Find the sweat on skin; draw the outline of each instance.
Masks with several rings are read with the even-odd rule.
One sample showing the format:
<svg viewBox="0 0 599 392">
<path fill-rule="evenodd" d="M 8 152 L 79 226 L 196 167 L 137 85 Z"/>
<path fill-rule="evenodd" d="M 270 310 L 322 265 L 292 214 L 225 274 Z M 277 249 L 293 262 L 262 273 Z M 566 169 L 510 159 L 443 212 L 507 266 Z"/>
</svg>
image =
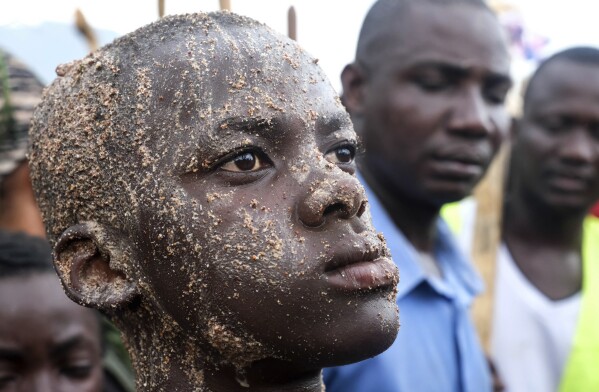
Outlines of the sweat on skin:
<svg viewBox="0 0 599 392">
<path fill-rule="evenodd" d="M 123 332 L 137 375 L 137 387 L 139 391 L 176 390 L 220 391 L 251 390 L 321 391 L 321 367 L 357 361 L 377 354 L 393 343 L 398 327 L 395 287 L 398 277 L 382 237 L 372 228 L 364 193 L 355 176 L 356 137 L 349 118 L 315 59 L 287 38 L 254 21 L 228 13 L 170 16 L 121 38 L 84 59 L 58 68 L 59 77 L 47 91 L 32 124 L 30 158 L 34 187 L 54 250 L 55 265 L 69 296 L 76 302 L 103 310 Z"/>
</svg>

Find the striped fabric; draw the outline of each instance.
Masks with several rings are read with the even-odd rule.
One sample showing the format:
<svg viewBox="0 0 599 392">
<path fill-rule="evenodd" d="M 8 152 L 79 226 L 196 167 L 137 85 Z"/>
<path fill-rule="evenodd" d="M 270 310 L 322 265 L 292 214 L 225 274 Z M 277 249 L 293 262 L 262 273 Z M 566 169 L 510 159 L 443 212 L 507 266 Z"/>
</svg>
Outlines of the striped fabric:
<svg viewBox="0 0 599 392">
<path fill-rule="evenodd" d="M 43 85 L 37 78 L 25 65 L 3 50 L 0 50 L 0 182 L 15 169 L 25 157 L 27 145 L 27 135 L 30 121 L 35 107 L 41 99 Z"/>
</svg>

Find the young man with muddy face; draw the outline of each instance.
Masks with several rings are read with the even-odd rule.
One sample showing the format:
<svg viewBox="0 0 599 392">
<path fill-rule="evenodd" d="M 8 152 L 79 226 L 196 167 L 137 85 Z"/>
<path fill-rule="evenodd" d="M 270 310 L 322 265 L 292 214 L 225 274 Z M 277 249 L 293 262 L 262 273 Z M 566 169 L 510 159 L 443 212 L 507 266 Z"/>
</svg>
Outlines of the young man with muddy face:
<svg viewBox="0 0 599 392">
<path fill-rule="evenodd" d="M 366 153 L 359 163 L 360 173 L 365 181 L 374 224 L 387 237 L 389 247 L 402 273 L 398 296 L 398 304 L 402 314 L 402 325 L 397 339 L 390 349 L 374 359 L 345 367 L 324 371 L 327 391 L 394 391 L 486 391 L 492 388 L 487 363 L 468 315 L 469 305 L 482 286 L 476 273 L 458 248 L 446 225 L 438 217 L 443 204 L 463 199 L 481 179 L 509 130 L 510 118 L 503 103 L 511 85 L 508 50 L 499 23 L 484 2 L 475 0 L 438 1 L 404 0 L 381 0 L 374 5 L 365 19 L 360 35 L 355 62 L 347 66 L 342 73 L 344 100 L 358 133 L 365 142 Z"/>
<path fill-rule="evenodd" d="M 599 342 L 597 311 L 599 304 L 599 286 L 597 264 L 599 260 L 599 220 L 587 214 L 599 196 L 599 50 L 594 48 L 572 48 L 559 53 L 545 61 L 531 78 L 524 99 L 523 117 L 516 123 L 510 171 L 509 188 L 505 198 L 502 238 L 503 244 L 498 255 L 492 349 L 499 372 L 509 391 L 599 391 L 599 376 L 596 371 Z"/>
<path fill-rule="evenodd" d="M 77 302 L 104 310 L 123 331 L 137 374 L 137 386 L 139 391 L 321 391 L 321 367 L 361 360 L 379 353 L 393 343 L 398 327 L 395 287 L 398 276 L 381 236 L 371 226 L 364 192 L 355 175 L 356 137 L 349 118 L 317 63 L 294 43 L 252 20 L 227 13 L 170 16 L 115 41 L 83 60 L 58 68 L 59 77 L 48 90 L 33 122 L 30 156 L 34 184 L 49 236 L 54 245 L 55 264 L 69 296 Z"/>
</svg>

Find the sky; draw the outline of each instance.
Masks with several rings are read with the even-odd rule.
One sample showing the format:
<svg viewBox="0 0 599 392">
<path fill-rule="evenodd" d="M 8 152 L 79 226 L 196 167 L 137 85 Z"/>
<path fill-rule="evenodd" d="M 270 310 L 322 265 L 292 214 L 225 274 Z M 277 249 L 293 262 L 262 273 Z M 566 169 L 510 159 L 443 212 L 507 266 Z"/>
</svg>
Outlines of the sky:
<svg viewBox="0 0 599 392">
<path fill-rule="evenodd" d="M 30 65 L 41 68 L 38 72 L 46 83 L 52 79 L 55 65 L 82 57 L 88 52 L 85 43 L 74 31 L 74 13 L 77 8 L 81 9 L 87 20 L 99 33 L 101 44 L 107 43 L 115 37 L 129 32 L 158 18 L 157 0 L 4 0 L 0 17 L 0 46 L 12 52 Z M 295 7 L 298 19 L 298 42 L 319 61 L 335 88 L 340 89 L 339 75 L 344 66 L 353 60 L 359 29 L 364 16 L 375 0 L 231 0 L 232 11 L 260 20 L 283 34 L 287 34 L 287 12 L 291 4 Z M 510 3 L 522 12 L 527 30 L 550 39 L 543 51 L 545 55 L 568 46 L 585 44 L 599 46 L 599 25 L 596 21 L 596 16 L 599 12 L 599 2 L 588 0 L 498 0 Z M 219 0 L 165 0 L 167 14 L 218 10 Z M 529 72 L 531 68 L 523 68 L 524 72 Z M 52 29 L 59 32 L 52 34 Z"/>
<path fill-rule="evenodd" d="M 89 24 L 102 32 L 103 43 L 109 42 L 113 37 L 130 32 L 143 25 L 156 20 L 158 16 L 157 0 L 20 0 L 10 2 L 8 8 L 2 7 L 0 14 L 0 46 L 12 52 L 29 64 L 46 62 L 50 56 L 54 62 L 65 62 L 84 56 L 86 52 L 85 44 L 72 29 L 75 9 L 81 9 Z M 290 6 L 295 6 L 297 17 L 298 42 L 319 61 L 335 88 L 340 89 L 339 75 L 343 67 L 353 59 L 361 22 L 374 0 L 298 0 L 294 1 L 280 0 L 231 0 L 232 11 L 261 21 L 283 34 L 287 34 L 287 13 Z M 171 14 L 219 10 L 219 0 L 165 0 L 166 14 Z M 52 36 L 46 28 L 39 27 L 43 23 L 61 23 L 64 27 L 59 38 Z M 52 76 L 55 64 L 38 72 L 47 83 Z M 50 37 L 55 42 L 46 42 Z"/>
</svg>

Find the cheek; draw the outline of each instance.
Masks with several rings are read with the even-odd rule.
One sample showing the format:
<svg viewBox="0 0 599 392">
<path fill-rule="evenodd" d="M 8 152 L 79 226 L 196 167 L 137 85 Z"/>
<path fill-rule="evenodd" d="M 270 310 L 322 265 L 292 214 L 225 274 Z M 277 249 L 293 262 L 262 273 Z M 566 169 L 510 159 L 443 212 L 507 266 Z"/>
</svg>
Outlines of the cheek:
<svg viewBox="0 0 599 392">
<path fill-rule="evenodd" d="M 526 161 L 533 165 L 539 165 L 546 159 L 555 156 L 555 151 L 559 144 L 559 140 L 546 133 L 541 127 L 531 126 L 523 130 L 517 140 L 517 149 L 522 156 L 526 157 Z"/>
<path fill-rule="evenodd" d="M 413 150 L 410 146 L 422 145 L 422 141 L 427 139 L 437 130 L 442 128 L 442 124 L 448 110 L 447 100 L 439 96 L 428 95 L 409 85 L 401 84 L 387 95 L 378 97 L 370 109 L 373 114 L 372 121 L 379 124 L 381 138 L 394 138 L 391 142 L 394 147 L 409 151 Z"/>
<path fill-rule="evenodd" d="M 498 149 L 504 141 L 508 141 L 510 137 L 511 117 L 503 106 L 501 107 L 495 107 L 492 109 L 490 114 L 491 118 L 491 123 L 493 127 L 493 133 L 491 139 L 493 141 L 495 149 Z"/>
<path fill-rule="evenodd" d="M 89 381 L 89 387 L 88 391 L 99 392 L 103 391 L 103 386 L 105 381 L 104 378 L 104 369 L 102 365 L 102 362 L 99 362 Z"/>
<path fill-rule="evenodd" d="M 273 331 L 292 330 L 292 318 L 299 314 L 307 315 L 301 308 L 304 300 L 315 306 L 319 298 L 318 281 L 313 262 L 316 257 L 304 245 L 306 240 L 295 229 L 291 220 L 283 218 L 290 214 L 287 208 L 280 206 L 267 207 L 263 211 L 259 205 L 257 208 L 243 207 L 227 214 L 231 219 L 219 229 L 221 244 L 210 250 L 211 268 L 209 272 L 209 289 L 210 313 L 220 322 L 233 328 L 239 333 L 249 333 L 261 342 L 268 342 L 275 335 Z"/>
<path fill-rule="evenodd" d="M 57 390 L 68 392 L 101 392 L 105 389 L 103 388 L 104 382 L 104 372 L 103 367 L 100 360 L 97 362 L 89 376 L 84 379 L 76 379 L 66 378 L 60 383 L 62 384 Z"/>
<path fill-rule="evenodd" d="M 297 246 L 300 240 L 299 235 L 294 235 L 291 221 L 284 219 L 292 213 L 284 205 L 262 206 L 256 201 L 255 207 L 243 207 L 236 209 L 223 209 L 217 208 L 213 210 L 214 214 L 224 217 L 222 227 L 218 228 L 218 242 L 209 252 L 214 274 L 218 281 L 222 281 L 222 285 L 214 287 L 215 291 L 225 292 L 234 281 L 235 290 L 242 286 L 247 291 L 276 288 L 286 279 L 287 271 L 293 268 L 295 259 L 302 256 Z"/>
</svg>

